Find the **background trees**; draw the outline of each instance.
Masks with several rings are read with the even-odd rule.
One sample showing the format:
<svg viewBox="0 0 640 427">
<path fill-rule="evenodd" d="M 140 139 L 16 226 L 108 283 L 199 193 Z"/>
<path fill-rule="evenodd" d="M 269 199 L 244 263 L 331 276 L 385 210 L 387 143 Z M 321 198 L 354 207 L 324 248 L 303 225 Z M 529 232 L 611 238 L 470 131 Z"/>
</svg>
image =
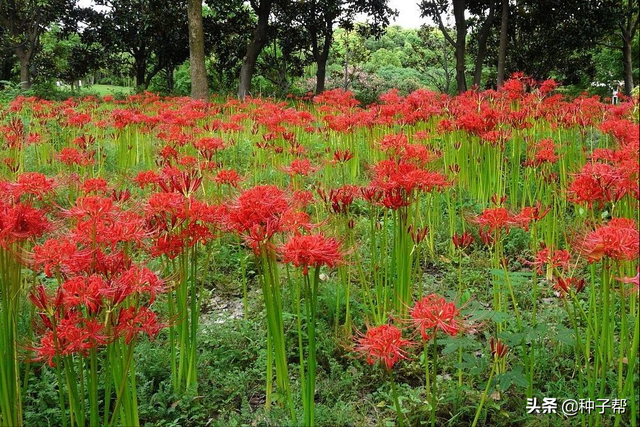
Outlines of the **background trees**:
<svg viewBox="0 0 640 427">
<path fill-rule="evenodd" d="M 234 92 L 240 99 L 251 93 L 252 79 L 259 83 L 259 93 L 281 96 L 290 93 L 320 92 L 335 87 L 355 90 L 361 99 L 374 100 L 378 93 L 394 86 L 405 92 L 422 86 L 446 92 L 467 90 L 470 86 L 495 87 L 511 73 L 519 70 L 538 79 L 555 78 L 566 86 L 589 90 L 593 81 L 608 85 L 608 91 L 624 80 L 625 92 L 630 93 L 638 74 L 638 0 L 596 0 L 587 2 L 572 0 L 418 0 L 426 23 L 421 30 L 387 27 L 395 14 L 388 0 L 216 0 L 93 0 L 96 7 L 81 9 L 76 0 L 0 0 L 0 78 L 28 88 L 32 82 L 63 81 L 70 85 L 77 81 L 131 84 L 139 90 L 149 89 L 205 97 L 205 86 L 222 93 Z M 202 34 L 190 38 L 189 17 L 202 16 Z M 189 45 L 198 47 L 198 54 L 190 61 Z"/>
</svg>

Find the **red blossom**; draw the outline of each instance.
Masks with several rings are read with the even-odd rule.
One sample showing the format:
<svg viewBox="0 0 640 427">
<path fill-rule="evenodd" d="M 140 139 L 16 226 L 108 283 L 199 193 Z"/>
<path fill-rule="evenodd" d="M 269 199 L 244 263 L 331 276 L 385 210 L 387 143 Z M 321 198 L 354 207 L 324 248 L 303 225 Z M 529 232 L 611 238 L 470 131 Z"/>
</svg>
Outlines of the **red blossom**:
<svg viewBox="0 0 640 427">
<path fill-rule="evenodd" d="M 413 344 L 411 341 L 403 339 L 401 330 L 393 325 L 383 325 L 373 328 L 369 328 L 366 333 L 359 338 L 356 350 L 366 356 L 367 363 L 372 364 L 378 362 L 383 364 L 387 370 L 392 369 L 395 364 L 402 359 L 407 359 L 407 354 L 406 349 Z"/>
<path fill-rule="evenodd" d="M 294 235 L 284 245 L 279 248 L 279 252 L 282 256 L 284 263 L 291 263 L 297 267 L 303 267 L 303 274 L 307 275 L 309 267 L 319 267 L 323 265 L 330 267 L 334 267 L 343 262 L 343 255 L 340 250 L 340 244 L 335 238 L 328 238 L 321 234 L 313 234 L 311 235 Z"/>
<path fill-rule="evenodd" d="M 428 340 L 432 337 L 428 332 L 432 331 L 435 334 L 438 329 L 451 336 L 456 336 L 460 329 L 459 311 L 453 302 L 448 302 L 443 298 L 435 294 L 431 294 L 416 302 L 411 311 L 414 326 L 418 328 L 424 340 Z"/>
</svg>

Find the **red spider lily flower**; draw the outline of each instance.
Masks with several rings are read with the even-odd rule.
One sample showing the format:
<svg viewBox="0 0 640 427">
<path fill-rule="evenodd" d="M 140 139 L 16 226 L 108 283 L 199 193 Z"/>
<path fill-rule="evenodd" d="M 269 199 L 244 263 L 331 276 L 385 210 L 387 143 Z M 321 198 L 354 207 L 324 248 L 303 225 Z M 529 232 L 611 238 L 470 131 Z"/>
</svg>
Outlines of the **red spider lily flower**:
<svg viewBox="0 0 640 427">
<path fill-rule="evenodd" d="M 586 203 L 590 208 L 595 204 L 601 206 L 607 202 L 620 200 L 626 193 L 627 185 L 627 180 L 619 168 L 605 163 L 588 163 L 583 168 L 575 177 L 568 189 L 568 197 L 570 201 L 581 204 Z"/>
<path fill-rule="evenodd" d="M 294 235 L 284 245 L 279 248 L 279 253 L 282 255 L 284 263 L 291 263 L 297 267 L 303 267 L 303 274 L 307 276 L 309 267 L 319 267 L 323 265 L 330 267 L 334 267 L 343 262 L 343 255 L 341 251 L 339 242 L 333 238 L 328 238 L 321 234 L 314 234 L 310 235 Z"/>
<path fill-rule="evenodd" d="M 445 176 L 439 173 L 421 169 L 412 163 L 404 162 L 397 163 L 392 160 L 384 160 L 373 166 L 374 177 L 371 183 L 372 187 L 378 188 L 385 192 L 400 194 L 402 191 L 408 198 L 414 190 L 425 191 L 429 192 L 435 189 L 441 189 L 451 185 Z"/>
<path fill-rule="evenodd" d="M 548 139 L 544 139 L 537 142 L 534 147 L 533 159 L 527 161 L 526 165 L 537 167 L 545 163 L 553 164 L 557 162 L 560 157 L 556 154 L 557 148 L 553 140 L 549 138 Z"/>
<path fill-rule="evenodd" d="M 76 205 L 62 212 L 67 216 L 79 220 L 83 220 L 87 219 L 93 223 L 112 219 L 113 215 L 119 211 L 114 204 L 112 198 L 97 196 L 87 196 L 83 197 L 79 197 L 76 201 Z"/>
<path fill-rule="evenodd" d="M 88 153 L 86 152 L 80 151 L 72 147 L 64 147 L 57 156 L 60 161 L 61 162 L 69 166 L 74 165 L 82 166 L 86 166 L 90 165 L 94 163 L 93 154 Z"/>
<path fill-rule="evenodd" d="M 481 228 L 479 231 L 480 237 L 483 243 L 487 246 L 492 246 L 494 243 L 494 237 L 492 233 Z"/>
<path fill-rule="evenodd" d="M 292 202 L 295 208 L 301 209 L 305 209 L 309 205 L 314 202 L 314 195 L 311 191 L 307 190 L 298 190 L 293 192 L 292 197 Z"/>
<path fill-rule="evenodd" d="M 324 189 L 320 188 L 317 189 L 318 194 L 323 201 L 328 204 L 332 212 L 339 214 L 344 214 L 349 212 L 349 208 L 359 194 L 359 187 L 352 185 L 346 185 L 334 189 L 330 189 L 328 195 Z"/>
<path fill-rule="evenodd" d="M 443 298 L 435 294 L 431 294 L 416 302 L 411 311 L 411 316 L 413 320 L 413 324 L 419 329 L 422 336 L 427 341 L 431 339 L 431 335 L 427 334 L 427 330 L 433 330 L 433 334 L 440 330 L 451 336 L 456 336 L 460 329 L 459 311 L 453 302 L 448 302 Z"/>
<path fill-rule="evenodd" d="M 496 206 L 503 206 L 506 201 L 508 197 L 507 195 L 503 195 L 499 199 L 497 194 L 493 194 L 490 200 Z"/>
<path fill-rule="evenodd" d="M 142 189 L 150 185 L 155 185 L 160 182 L 161 178 L 155 171 L 149 170 L 151 171 L 145 171 L 139 172 L 133 180 L 138 186 Z"/>
<path fill-rule="evenodd" d="M 238 184 L 242 179 L 240 175 L 238 174 L 236 170 L 232 169 L 227 169 L 225 170 L 220 170 L 214 179 L 218 184 L 225 184 L 238 189 Z"/>
<path fill-rule="evenodd" d="M 309 231 L 314 228 L 314 224 L 312 224 L 310 219 L 310 215 L 305 212 L 297 210 L 290 209 L 283 214 L 280 219 L 281 224 L 280 225 L 283 232 L 290 232 L 295 234 L 299 234 L 301 230 Z"/>
<path fill-rule="evenodd" d="M 383 325 L 373 328 L 369 328 L 366 333 L 358 339 L 358 344 L 355 349 L 366 356 L 367 363 L 371 365 L 377 362 L 382 363 L 389 371 L 399 360 L 408 359 L 406 349 L 413 344 L 411 341 L 403 339 L 401 330 L 393 325 Z"/>
<path fill-rule="evenodd" d="M 102 292 L 107 286 L 103 279 L 100 275 L 94 274 L 89 277 L 77 276 L 70 278 L 62 284 L 62 303 L 70 308 L 77 308 L 84 305 L 90 313 L 96 313 L 102 304 L 101 297 Z"/>
<path fill-rule="evenodd" d="M 524 207 L 521 212 L 513 217 L 513 221 L 523 227 L 525 231 L 528 231 L 529 225 L 531 221 L 537 222 L 544 218 L 548 213 L 550 211 L 550 207 L 543 209 L 539 200 L 534 207 Z"/>
<path fill-rule="evenodd" d="M 149 294 L 149 304 L 153 303 L 157 294 L 165 292 L 166 288 L 164 282 L 153 272 L 145 266 L 137 265 L 132 265 L 129 269 L 125 271 L 115 280 L 111 289 L 108 294 L 117 297 L 113 300 L 114 304 L 118 304 L 129 295 L 134 294 L 140 295 L 145 294 Z"/>
<path fill-rule="evenodd" d="M 154 338 L 166 325 L 159 323 L 155 312 L 144 306 L 137 309 L 133 307 L 120 311 L 116 328 L 116 336 L 121 337 L 125 337 L 126 344 L 129 344 L 138 334 L 143 332 L 147 334 L 150 338 Z"/>
<path fill-rule="evenodd" d="M 313 167 L 308 159 L 294 159 L 289 166 L 285 166 L 281 168 L 289 175 L 292 176 L 299 175 L 306 176 L 313 172 L 317 170 L 317 168 Z"/>
<path fill-rule="evenodd" d="M 633 290 L 636 294 L 640 292 L 640 266 L 638 269 L 638 273 L 637 275 L 633 277 L 629 277 L 617 278 L 615 279 L 623 283 L 629 284 L 633 284 L 634 286 Z"/>
<path fill-rule="evenodd" d="M 67 261 L 73 257 L 77 250 L 76 244 L 67 238 L 53 238 L 46 241 L 42 244 L 38 245 L 33 248 L 33 268 L 36 269 L 43 267 L 45 274 L 49 277 L 53 277 L 53 269 L 60 271 Z"/>
<path fill-rule="evenodd" d="M 473 242 L 473 237 L 470 233 L 465 231 L 461 234 L 456 233 L 452 236 L 452 240 L 455 247 L 460 250 L 463 250 L 469 247 Z"/>
<path fill-rule="evenodd" d="M 507 356 L 508 350 L 508 346 L 499 339 L 494 339 L 494 337 L 491 337 L 490 342 L 490 348 L 492 354 L 495 359 L 501 359 Z"/>
<path fill-rule="evenodd" d="M 409 225 L 408 229 L 408 233 L 411 237 L 413 242 L 417 245 L 421 243 L 426 237 L 429 231 L 428 227 L 419 228 L 419 227 L 414 228 L 414 226 L 413 225 Z"/>
<path fill-rule="evenodd" d="M 30 205 L 25 203 L 18 203 L 14 205 L 2 204 L 0 201 L 0 247 L 6 247 L 7 245 L 17 241 L 22 241 L 39 237 L 51 228 L 51 224 L 46 217 L 44 211 L 34 208 Z"/>
<path fill-rule="evenodd" d="M 566 278 L 558 277 L 554 286 L 554 289 L 559 292 L 560 297 L 564 298 L 565 295 L 570 293 L 571 288 L 575 289 L 575 293 L 579 293 L 585 286 L 585 280 L 572 277 Z"/>
<path fill-rule="evenodd" d="M 12 185 L 13 189 L 14 197 L 18 198 L 23 194 L 30 194 L 35 196 L 40 199 L 45 195 L 52 193 L 56 187 L 54 179 L 47 178 L 44 174 L 33 172 L 26 172 L 28 173 L 23 173 L 18 176 L 16 182 Z"/>
<path fill-rule="evenodd" d="M 484 230 L 490 233 L 497 230 L 507 229 L 511 226 L 518 223 L 517 222 L 507 209 L 500 207 L 496 208 L 488 208 L 471 221 L 477 224 Z"/>
<path fill-rule="evenodd" d="M 555 250 L 543 244 L 541 250 L 536 254 L 535 261 L 526 263 L 532 266 L 536 266 L 537 274 L 543 274 L 543 267 L 548 266 L 553 269 L 558 268 L 565 270 L 568 268 L 568 265 L 572 255 L 566 250 Z"/>
<path fill-rule="evenodd" d="M 229 212 L 227 220 L 229 227 L 240 233 L 247 231 L 256 225 L 261 226 L 266 226 L 269 222 L 272 229 L 276 223 L 274 221 L 279 219 L 290 207 L 289 202 L 284 192 L 275 186 L 266 185 L 264 186 L 257 186 L 243 192 L 229 208 Z"/>
<path fill-rule="evenodd" d="M 179 193 L 187 197 L 198 190 L 202 182 L 202 177 L 197 170 L 187 171 L 177 171 L 167 168 L 163 169 L 163 180 L 161 179 L 158 183 L 159 187 L 165 192 L 174 192 Z"/>
<path fill-rule="evenodd" d="M 336 150 L 333 154 L 333 158 L 335 162 L 341 163 L 345 163 L 354 157 L 354 154 L 348 150 Z"/>
<path fill-rule="evenodd" d="M 600 227 L 588 234 L 579 245 L 580 249 L 587 257 L 590 262 L 596 262 L 605 257 L 615 260 L 633 260 L 638 258 L 640 250 L 640 236 L 636 225 L 633 220 L 621 218 L 616 218 L 611 220 L 608 224 Z"/>
<path fill-rule="evenodd" d="M 84 181 L 81 188 L 82 192 L 86 194 L 93 193 L 98 194 L 100 193 L 104 194 L 108 192 L 107 184 L 107 180 L 100 178 L 91 178 Z"/>
<path fill-rule="evenodd" d="M 224 142 L 221 138 L 211 137 L 203 137 L 192 144 L 206 159 L 210 153 L 215 153 L 226 148 L 226 144 Z"/>
<path fill-rule="evenodd" d="M 162 234 L 155 240 L 153 245 L 150 250 L 151 255 L 154 257 L 159 257 L 163 255 L 172 260 L 182 253 L 184 246 L 184 242 L 183 238 L 177 235 L 169 234 Z"/>
</svg>

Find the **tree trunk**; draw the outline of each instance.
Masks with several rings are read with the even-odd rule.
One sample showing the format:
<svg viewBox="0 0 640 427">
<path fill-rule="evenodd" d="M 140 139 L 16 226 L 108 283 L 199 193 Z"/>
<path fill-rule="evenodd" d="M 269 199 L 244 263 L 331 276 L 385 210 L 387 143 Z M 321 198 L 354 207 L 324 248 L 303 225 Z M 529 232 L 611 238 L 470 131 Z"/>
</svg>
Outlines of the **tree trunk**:
<svg viewBox="0 0 640 427">
<path fill-rule="evenodd" d="M 251 80 L 253 75 L 258 57 L 267 40 L 267 35 L 268 21 L 273 0 L 261 0 L 258 12 L 258 22 L 253 34 L 253 38 L 247 47 L 240 72 L 239 81 L 238 98 L 244 100 L 246 96 L 250 91 L 251 87 Z"/>
<path fill-rule="evenodd" d="M 624 87 L 624 91 L 625 95 L 630 96 L 632 91 L 634 87 L 633 76 L 632 53 L 632 38 L 631 34 L 627 33 L 623 35 L 623 46 L 622 50 L 623 56 L 623 65 Z"/>
<path fill-rule="evenodd" d="M 466 0 L 454 0 L 453 3 L 456 31 L 456 41 L 455 45 L 456 55 L 456 78 L 458 93 L 462 93 L 466 91 L 467 87 L 465 75 L 466 32 L 467 28 L 466 21 L 464 14 L 466 7 Z"/>
<path fill-rule="evenodd" d="M 490 33 L 493 22 L 495 19 L 495 0 L 492 0 L 490 6 L 490 10 L 485 21 L 481 27 L 478 40 L 478 50 L 475 62 L 475 67 L 473 83 L 474 86 L 479 87 L 482 79 L 482 69 L 487 48 L 487 40 Z"/>
<path fill-rule="evenodd" d="M 146 62 L 142 59 L 135 59 L 134 57 L 135 62 L 136 80 L 136 87 L 140 88 L 144 90 L 147 88 L 145 79 L 146 69 Z"/>
<path fill-rule="evenodd" d="M 316 77 L 317 81 L 316 84 L 316 94 L 320 94 L 325 90 L 326 72 L 327 55 L 322 54 L 318 59 L 317 64 L 317 68 Z"/>
<path fill-rule="evenodd" d="M 189 37 L 190 63 L 191 87 L 191 97 L 195 99 L 207 100 L 209 96 L 206 70 L 205 63 L 204 40 L 202 13 L 202 0 L 188 0 L 188 15 Z"/>
<path fill-rule="evenodd" d="M 497 80 L 497 87 L 499 88 L 503 87 L 505 72 L 506 50 L 507 42 L 508 18 L 509 14 L 509 0 L 502 0 L 502 10 L 501 23 L 500 40 L 498 57 Z"/>
<path fill-rule="evenodd" d="M 30 63 L 29 58 L 27 54 L 22 47 L 16 47 L 16 56 L 18 57 L 20 64 L 20 76 L 21 88 L 25 90 L 31 88 L 31 80 Z"/>
<path fill-rule="evenodd" d="M 332 41 L 332 30 L 331 28 L 329 34 L 325 34 L 325 38 L 322 50 L 319 55 L 317 59 L 317 71 L 316 76 L 317 80 L 316 85 L 316 94 L 320 94 L 325 90 L 326 74 L 326 66 L 328 59 L 329 54 Z"/>
</svg>

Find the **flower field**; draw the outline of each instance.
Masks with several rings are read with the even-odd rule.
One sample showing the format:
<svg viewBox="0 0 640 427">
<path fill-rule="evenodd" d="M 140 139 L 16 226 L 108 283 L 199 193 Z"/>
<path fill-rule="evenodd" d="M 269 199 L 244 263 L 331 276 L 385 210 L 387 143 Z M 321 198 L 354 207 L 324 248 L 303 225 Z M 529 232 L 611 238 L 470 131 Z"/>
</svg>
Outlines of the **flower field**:
<svg viewBox="0 0 640 427">
<path fill-rule="evenodd" d="M 639 208 L 639 158 L 638 99 L 612 105 L 585 96 L 567 100 L 555 93 L 555 81 L 537 83 L 517 75 L 500 91 L 470 92 L 454 97 L 421 90 L 404 97 L 393 91 L 383 95 L 379 104 L 363 107 L 348 92 L 330 91 L 312 98 L 280 102 L 264 99 L 199 101 L 142 94 L 123 99 L 87 98 L 56 102 L 20 97 L 0 109 L 0 426 L 277 425 L 522 426 L 638 426 L 640 324 L 638 320 Z"/>
</svg>

